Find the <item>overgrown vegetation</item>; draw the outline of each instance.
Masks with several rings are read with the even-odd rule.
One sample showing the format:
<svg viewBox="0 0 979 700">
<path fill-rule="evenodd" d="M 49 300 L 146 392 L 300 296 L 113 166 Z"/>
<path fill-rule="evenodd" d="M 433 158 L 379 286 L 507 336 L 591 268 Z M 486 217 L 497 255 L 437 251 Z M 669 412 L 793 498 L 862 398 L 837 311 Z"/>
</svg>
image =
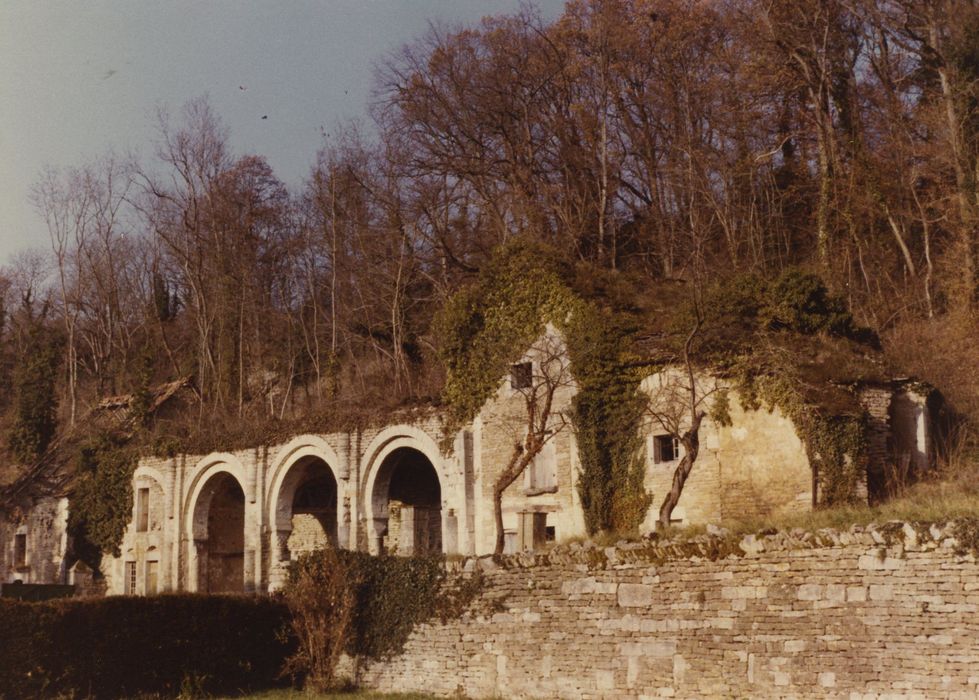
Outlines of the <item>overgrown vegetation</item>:
<svg viewBox="0 0 979 700">
<path fill-rule="evenodd" d="M 373 659 L 386 658 L 400 652 L 415 626 L 435 616 L 446 618 L 459 615 L 481 588 L 482 580 L 477 574 L 465 580 L 448 583 L 442 558 L 436 557 L 419 557 L 373 556 L 359 552 L 326 549 L 304 554 L 292 565 L 284 595 L 294 613 L 293 624 L 299 640 L 299 649 L 290 661 L 289 670 L 304 675 L 314 688 L 322 689 L 329 684 L 340 651 L 359 657 Z"/>
<path fill-rule="evenodd" d="M 188 403 L 147 430 L 144 443 L 160 451 L 204 451 L 272 442 L 295 431 L 335 428 L 354 413 L 367 420 L 445 396 L 457 420 L 474 412 L 540 327 L 534 303 L 563 308 L 565 285 L 625 344 L 633 335 L 619 314 L 660 306 L 668 323 L 677 310 L 658 303 L 711 278 L 736 280 L 706 302 L 702 360 L 744 379 L 743 393 L 794 416 L 831 502 L 850 494 L 861 420 L 842 390 L 819 388 L 876 371 L 862 356 L 874 345 L 873 328 L 898 368 L 938 385 L 959 412 L 979 421 L 976 378 L 979 295 L 979 178 L 979 70 L 974 50 L 979 11 L 970 1 L 758 2 L 700 4 L 663 0 L 652 13 L 644 2 L 580 0 L 550 22 L 528 9 L 456 31 L 431 31 L 377 72 L 374 140 L 344 128 L 320 146 L 308 180 L 291 192 L 261 156 L 235 154 L 226 127 L 205 98 L 191 100 L 173 119 L 160 112 L 151 161 L 132 163 L 108 156 L 39 176 L 32 199 L 51 229 L 52 252 L 20 255 L 0 272 L 0 473 L 6 482 L 26 470 L 59 428 L 64 434 L 104 397 L 191 375 Z M 608 385 L 577 375 L 584 392 L 576 405 L 589 529 L 630 528 L 645 502 L 635 474 L 640 456 L 633 429 L 637 416 L 626 350 L 577 348 L 568 349 Z M 32 349 L 36 322 L 47 335 L 65 335 L 58 351 Z M 516 244 L 525 257 L 504 263 L 492 251 Z M 507 297 L 513 317 L 477 306 Z M 431 319 L 442 308 L 455 329 L 448 333 Z M 620 284 L 633 290 L 628 305 L 610 291 Z M 542 244 L 563 252 L 554 267 Z M 145 347 L 156 351 L 145 368 L 138 357 Z"/>
<path fill-rule="evenodd" d="M 333 685 L 335 668 L 346 643 L 355 606 L 355 587 L 351 585 L 352 573 L 347 561 L 340 558 L 332 547 L 328 547 L 313 555 L 304 555 L 292 569 L 283 594 L 291 615 L 291 626 L 297 641 L 297 652 L 288 659 L 284 672 L 291 675 L 302 674 L 307 688 L 320 693 Z"/>
<path fill-rule="evenodd" d="M 132 515 L 133 499 L 132 476 L 136 466 L 138 454 L 129 444 L 126 437 L 115 434 L 101 434 L 83 443 L 78 449 L 74 485 L 69 500 L 68 530 L 71 537 L 74 555 L 87 563 L 94 571 L 98 571 L 103 552 L 118 556 L 123 537 Z"/>
<path fill-rule="evenodd" d="M 545 443 L 570 421 L 578 439 L 581 473 L 579 484 L 588 532 L 603 530 L 629 531 L 638 528 L 651 501 L 643 486 L 643 446 L 640 433 L 644 401 L 638 390 L 642 375 L 629 351 L 637 320 L 611 304 L 601 307 L 574 289 L 587 277 L 593 297 L 602 275 L 564 260 L 550 247 L 517 241 L 499 249 L 473 285 L 466 287 L 450 299 L 436 321 L 441 357 L 448 372 L 443 396 L 452 417 L 445 429 L 448 438 L 462 422 L 471 420 L 496 392 L 511 366 L 526 355 L 534 357 L 534 373 L 523 395 L 527 402 L 527 425 L 520 427 L 513 456 L 494 487 L 497 516 L 497 549 L 502 552 L 502 529 L 499 502 L 503 491 L 519 476 Z M 556 392 L 569 385 L 572 373 L 577 387 L 571 415 L 546 416 Z M 544 338 L 549 323 L 563 336 L 559 339 Z M 554 357 L 568 352 L 570 367 Z"/>
<path fill-rule="evenodd" d="M 704 305 L 709 312 L 705 337 L 700 343 L 699 354 L 703 360 L 731 378 L 744 408 L 777 408 L 793 422 L 802 441 L 819 484 L 819 503 L 826 506 L 855 500 L 857 482 L 866 471 L 868 430 L 867 415 L 849 384 L 878 379 L 883 372 L 874 334 L 857 326 L 841 298 L 830 293 L 818 275 L 790 268 L 770 284 L 753 275 L 732 278 L 711 290 Z"/>
<path fill-rule="evenodd" d="M 647 399 L 639 390 L 642 374 L 635 361 L 628 353 L 635 330 L 634 321 L 609 311 L 604 313 L 590 306 L 569 326 L 569 352 L 578 387 L 573 403 L 572 421 L 576 436 L 581 467 L 577 485 L 588 533 L 609 532 L 626 533 L 637 529 L 645 516 L 652 499 L 644 487 L 645 465 L 645 447 L 641 432 Z"/>
</svg>

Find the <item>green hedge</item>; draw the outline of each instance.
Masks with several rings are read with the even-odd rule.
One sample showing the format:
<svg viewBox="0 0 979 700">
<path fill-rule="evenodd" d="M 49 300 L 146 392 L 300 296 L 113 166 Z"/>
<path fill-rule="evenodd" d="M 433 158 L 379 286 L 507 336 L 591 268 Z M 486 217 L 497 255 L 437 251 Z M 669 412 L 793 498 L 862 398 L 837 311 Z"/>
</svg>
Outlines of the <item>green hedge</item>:
<svg viewBox="0 0 979 700">
<path fill-rule="evenodd" d="M 263 597 L 183 595 L 164 595 L 153 597 L 117 597 L 37 603 L 0 599 L 0 698 L 71 697 L 116 698 L 151 693 L 174 696 L 182 691 L 230 694 L 282 684 L 279 676 L 285 660 L 295 647 L 288 630 L 288 610 L 281 601 Z"/>
</svg>

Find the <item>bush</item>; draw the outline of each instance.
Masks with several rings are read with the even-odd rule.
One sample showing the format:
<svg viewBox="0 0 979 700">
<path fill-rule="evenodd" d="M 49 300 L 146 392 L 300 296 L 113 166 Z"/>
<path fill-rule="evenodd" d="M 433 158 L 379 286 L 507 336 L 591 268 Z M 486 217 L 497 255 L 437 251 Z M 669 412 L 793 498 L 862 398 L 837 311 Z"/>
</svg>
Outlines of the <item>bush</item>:
<svg viewBox="0 0 979 700">
<path fill-rule="evenodd" d="M 298 592 L 300 588 L 310 587 L 333 588 L 341 578 L 332 568 L 334 564 L 340 568 L 352 595 L 353 609 L 344 645 L 348 654 L 375 659 L 388 657 L 401 651 L 415 625 L 435 616 L 458 614 L 480 585 L 477 579 L 472 586 L 445 587 L 446 574 L 440 557 L 422 557 L 372 556 L 365 553 L 342 550 L 334 552 L 319 550 L 300 557 L 290 570 L 289 582 L 284 592 L 287 599 L 305 597 Z M 325 617 L 316 624 L 323 624 L 340 609 L 314 600 L 310 604 Z"/>
<path fill-rule="evenodd" d="M 292 627 L 298 643 L 297 651 L 288 661 L 286 668 L 287 673 L 305 675 L 308 686 L 319 692 L 327 690 L 331 684 L 336 666 L 347 639 L 354 608 L 354 591 L 349 563 L 341 559 L 331 547 L 318 552 L 303 555 L 296 566 L 291 567 L 289 579 L 284 591 L 284 597 L 292 616 Z"/>
<path fill-rule="evenodd" d="M 264 597 L 176 595 L 152 597 L 124 597 L 32 603 L 0 599 L 0 645 L 4 658 L 0 666 L 0 692 L 5 699 L 63 696 L 118 698 L 153 693 L 174 696 L 189 686 L 202 693 L 233 693 L 277 685 L 285 660 L 295 648 L 294 640 L 285 633 L 289 611 L 281 601 Z"/>
</svg>

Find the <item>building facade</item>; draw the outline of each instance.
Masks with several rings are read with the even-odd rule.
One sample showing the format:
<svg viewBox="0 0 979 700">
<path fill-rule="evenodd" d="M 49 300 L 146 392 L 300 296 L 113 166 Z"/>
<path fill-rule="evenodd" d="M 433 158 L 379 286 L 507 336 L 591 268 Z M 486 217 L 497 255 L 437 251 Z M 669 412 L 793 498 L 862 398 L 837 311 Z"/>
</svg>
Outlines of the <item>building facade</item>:
<svg viewBox="0 0 979 700">
<path fill-rule="evenodd" d="M 496 539 L 493 488 L 526 430 L 527 399 L 536 377 L 550 376 L 551 416 L 543 449 L 504 494 L 502 503 L 505 551 L 544 547 L 549 543 L 587 536 L 577 483 L 580 469 L 576 439 L 568 418 L 575 387 L 563 367 L 554 368 L 555 355 L 528 354 L 471 422 L 447 438 L 439 415 L 433 411 L 378 428 L 297 436 L 283 444 L 204 455 L 141 459 L 133 476 L 133 514 L 118 557 L 103 556 L 102 571 L 109 594 L 152 594 L 165 591 L 258 592 L 281 587 L 289 563 L 301 553 L 327 544 L 374 553 L 472 555 L 492 554 Z M 791 421 L 776 410 L 746 410 L 731 396 L 729 425 L 705 418 L 700 431 L 700 453 L 672 519 L 679 524 L 696 524 L 809 510 L 815 503 L 815 482 L 805 448 Z M 898 383 L 867 388 L 860 394 L 872 420 L 871 466 L 858 487 L 864 499 L 884 466 L 903 462 L 926 465 L 932 452 L 927 394 L 913 385 Z M 0 575 L 3 581 L 65 583 L 66 499 L 48 499 L 18 523 L 0 524 Z M 683 450 L 652 418 L 645 423 L 645 487 L 654 499 L 640 531 L 651 531 Z M 654 398 L 668 378 L 665 374 L 647 378 L 642 388 Z"/>
</svg>

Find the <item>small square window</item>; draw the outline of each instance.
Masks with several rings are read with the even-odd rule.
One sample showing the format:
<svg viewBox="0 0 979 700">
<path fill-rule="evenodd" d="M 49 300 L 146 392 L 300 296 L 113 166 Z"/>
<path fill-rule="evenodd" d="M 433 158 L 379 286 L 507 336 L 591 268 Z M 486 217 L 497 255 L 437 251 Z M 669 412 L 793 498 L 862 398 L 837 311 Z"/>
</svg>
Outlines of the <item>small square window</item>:
<svg viewBox="0 0 979 700">
<path fill-rule="evenodd" d="M 531 388 L 533 381 L 533 367 L 531 362 L 524 362 L 511 365 L 510 378 L 510 385 L 512 389 L 522 389 Z"/>
<path fill-rule="evenodd" d="M 666 434 L 653 437 L 653 459 L 654 463 L 665 463 L 675 461 L 679 456 L 679 440 L 671 435 Z"/>
<path fill-rule="evenodd" d="M 556 531 L 555 526 L 546 526 L 545 531 L 545 542 L 556 542 Z"/>
<path fill-rule="evenodd" d="M 27 557 L 26 553 L 27 547 L 27 534 L 16 534 L 14 542 L 14 566 L 19 569 L 27 567 Z"/>
</svg>

